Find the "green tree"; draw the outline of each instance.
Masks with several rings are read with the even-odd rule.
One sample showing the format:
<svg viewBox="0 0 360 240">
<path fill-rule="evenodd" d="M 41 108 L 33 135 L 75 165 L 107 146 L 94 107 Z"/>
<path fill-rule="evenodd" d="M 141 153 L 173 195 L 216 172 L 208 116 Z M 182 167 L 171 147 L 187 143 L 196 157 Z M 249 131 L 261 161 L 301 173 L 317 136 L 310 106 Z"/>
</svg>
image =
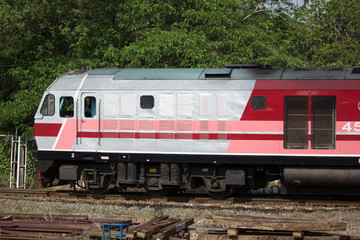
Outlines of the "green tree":
<svg viewBox="0 0 360 240">
<path fill-rule="evenodd" d="M 106 67 L 218 67 L 230 63 L 256 63 L 278 67 L 332 66 L 336 67 L 360 65 L 359 23 L 360 2 L 356 0 L 321 0 L 305 1 L 304 5 L 295 5 L 289 0 L 188 0 L 148 1 L 134 0 L 110 1 L 88 0 L 16 0 L 0 0 L 0 133 L 12 134 L 16 131 L 25 137 L 33 137 L 33 117 L 43 93 L 47 86 L 62 73 L 73 70 L 85 65 L 88 69 Z"/>
<path fill-rule="evenodd" d="M 321 26 L 318 33 L 321 34 L 323 42 L 314 55 L 314 63 L 319 65 L 336 66 L 360 66 L 360 24 L 359 20 L 360 12 L 360 2 L 355 0 L 345 0 L 343 1 L 325 1 L 320 3 L 323 7 L 317 22 Z"/>
<path fill-rule="evenodd" d="M 256 63 L 278 67 L 335 66 L 346 66 L 359 65 L 359 4 L 356 0 L 334 1 L 316 0 L 307 2 L 302 6 L 294 5 L 292 1 L 282 0 L 232 0 L 222 1 L 218 0 L 152 1 L 129 0 L 117 1 L 75 0 L 58 0 L 54 1 L 44 0 L 0 0 L 0 133 L 14 133 L 16 129 L 25 136 L 32 137 L 33 116 L 45 88 L 57 77 L 64 72 L 75 69 L 84 64 L 88 68 L 107 67 L 218 67 L 230 63 Z"/>
</svg>

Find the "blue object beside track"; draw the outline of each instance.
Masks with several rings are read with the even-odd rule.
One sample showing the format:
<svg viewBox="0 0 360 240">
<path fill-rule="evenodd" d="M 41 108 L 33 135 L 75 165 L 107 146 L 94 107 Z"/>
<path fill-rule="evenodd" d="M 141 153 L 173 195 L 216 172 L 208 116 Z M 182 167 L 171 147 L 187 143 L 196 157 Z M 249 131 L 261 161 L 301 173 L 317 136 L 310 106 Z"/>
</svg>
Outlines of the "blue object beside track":
<svg viewBox="0 0 360 240">
<path fill-rule="evenodd" d="M 124 236 L 125 238 L 125 233 L 123 233 L 124 228 L 126 228 L 126 231 L 128 231 L 129 224 L 125 223 L 113 223 L 109 224 L 103 224 L 102 227 L 102 240 L 105 240 L 106 237 L 116 237 L 116 240 L 118 236 L 122 240 Z M 120 227 L 120 233 L 114 234 L 111 233 L 111 228 L 113 227 Z"/>
</svg>

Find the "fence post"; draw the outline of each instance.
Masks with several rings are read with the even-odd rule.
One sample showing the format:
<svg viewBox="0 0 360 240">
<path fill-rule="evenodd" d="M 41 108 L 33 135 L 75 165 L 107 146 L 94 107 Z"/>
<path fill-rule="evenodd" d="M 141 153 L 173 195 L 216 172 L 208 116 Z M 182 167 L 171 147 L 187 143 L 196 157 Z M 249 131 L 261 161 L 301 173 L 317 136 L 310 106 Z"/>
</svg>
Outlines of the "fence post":
<svg viewBox="0 0 360 240">
<path fill-rule="evenodd" d="M 16 188 L 19 188 L 20 174 L 20 159 L 21 155 L 20 151 L 21 151 L 20 147 L 21 143 L 21 138 L 22 137 L 18 136 L 17 153 L 17 161 L 16 161 L 17 163 L 16 168 L 17 166 L 16 181 Z"/>
<path fill-rule="evenodd" d="M 26 187 L 26 174 L 27 148 L 27 143 L 26 141 L 22 144 L 20 135 L 17 139 L 16 141 L 16 137 L 12 136 L 11 143 L 10 166 L 10 188 L 17 187 L 15 188 L 19 188 L 21 187 L 25 189 Z"/>
<path fill-rule="evenodd" d="M 10 176 L 9 187 L 11 190 L 13 183 L 14 178 L 13 171 L 13 162 L 14 152 L 13 150 L 14 138 L 15 137 L 11 136 L 11 143 L 10 148 L 11 146 L 10 161 Z"/>
</svg>

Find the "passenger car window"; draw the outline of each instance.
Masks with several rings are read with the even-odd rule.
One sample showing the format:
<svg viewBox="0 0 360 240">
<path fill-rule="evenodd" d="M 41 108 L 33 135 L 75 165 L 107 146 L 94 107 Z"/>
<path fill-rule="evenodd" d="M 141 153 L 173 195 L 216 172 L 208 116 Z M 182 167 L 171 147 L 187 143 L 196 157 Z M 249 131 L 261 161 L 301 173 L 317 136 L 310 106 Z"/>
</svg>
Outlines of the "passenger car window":
<svg viewBox="0 0 360 240">
<path fill-rule="evenodd" d="M 96 98 L 94 97 L 85 97 L 84 102 L 84 116 L 87 118 L 93 118 L 96 114 Z"/>
<path fill-rule="evenodd" d="M 55 111 L 55 99 L 54 95 L 50 94 L 48 94 L 45 98 L 45 99 L 41 108 L 40 113 L 44 116 L 50 116 L 54 115 Z"/>
<path fill-rule="evenodd" d="M 145 95 L 140 97 L 140 105 L 142 109 L 150 109 L 154 108 L 154 97 L 150 95 Z"/>
<path fill-rule="evenodd" d="M 73 117 L 74 115 L 74 101 L 72 97 L 61 97 L 60 100 L 60 105 L 59 103 L 60 109 L 60 117 L 69 118 Z"/>
</svg>

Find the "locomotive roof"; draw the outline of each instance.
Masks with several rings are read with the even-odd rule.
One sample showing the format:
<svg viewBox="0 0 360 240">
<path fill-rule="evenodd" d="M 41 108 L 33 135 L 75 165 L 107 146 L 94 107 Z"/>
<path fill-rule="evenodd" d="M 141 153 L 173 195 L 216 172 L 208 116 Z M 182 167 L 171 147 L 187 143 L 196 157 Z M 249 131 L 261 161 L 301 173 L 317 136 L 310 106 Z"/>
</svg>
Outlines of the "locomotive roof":
<svg viewBox="0 0 360 240">
<path fill-rule="evenodd" d="M 147 69 L 143 68 L 135 69 L 128 68 L 122 69 L 111 68 L 103 69 L 97 69 L 86 71 L 72 71 L 64 74 L 54 81 L 53 84 L 46 90 L 63 90 L 86 89 L 181 89 L 189 88 L 194 89 L 213 89 L 218 86 L 222 89 L 231 89 L 235 86 L 241 86 L 243 90 L 246 90 L 246 80 L 269 80 L 273 79 L 298 80 L 319 80 L 360 79 L 360 68 L 278 68 L 242 67 L 236 67 L 236 65 L 230 65 L 233 67 L 221 68 L 165 68 L 161 69 L 155 68 Z M 163 80 L 180 80 L 178 81 L 169 81 L 164 84 Z M 207 80 L 212 81 L 211 87 L 208 86 Z M 142 83 L 132 80 L 141 80 L 145 82 Z M 244 80 L 242 81 L 225 81 L 227 80 Z M 206 80 L 204 81 L 195 81 L 197 80 Z M 181 84 L 178 83 L 181 79 Z"/>
</svg>

